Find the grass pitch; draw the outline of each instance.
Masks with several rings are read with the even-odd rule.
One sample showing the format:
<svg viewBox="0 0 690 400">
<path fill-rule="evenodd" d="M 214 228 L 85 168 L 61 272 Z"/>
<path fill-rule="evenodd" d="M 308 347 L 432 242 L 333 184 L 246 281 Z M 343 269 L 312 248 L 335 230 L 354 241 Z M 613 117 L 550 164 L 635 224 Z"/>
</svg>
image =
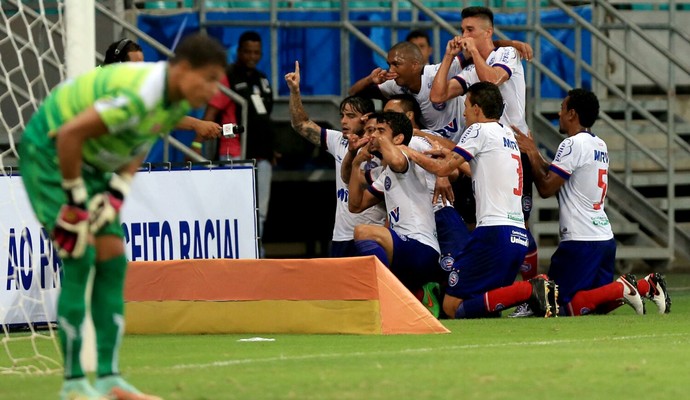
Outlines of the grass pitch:
<svg viewBox="0 0 690 400">
<path fill-rule="evenodd" d="M 444 335 L 359 336 L 353 335 L 258 335 L 126 336 L 121 354 L 123 375 L 143 390 L 170 400 L 243 399 L 527 399 L 636 399 L 646 397 L 676 399 L 689 397 L 687 375 L 690 370 L 690 275 L 673 274 L 667 277 L 673 301 L 672 314 L 657 315 L 653 303 L 647 301 L 648 315 L 638 317 L 629 306 L 623 306 L 610 315 L 547 319 L 532 318 L 443 321 L 453 333 Z M 60 376 L 0 375 L 0 399 L 56 399 L 61 382 Z M 253 337 L 269 338 L 275 341 L 239 341 Z"/>
</svg>

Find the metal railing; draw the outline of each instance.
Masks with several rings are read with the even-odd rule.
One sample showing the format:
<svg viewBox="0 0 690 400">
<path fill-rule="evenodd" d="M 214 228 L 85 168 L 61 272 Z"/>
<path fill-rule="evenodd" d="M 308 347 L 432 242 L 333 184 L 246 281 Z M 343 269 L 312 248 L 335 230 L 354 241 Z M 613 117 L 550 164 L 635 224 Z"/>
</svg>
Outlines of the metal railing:
<svg viewBox="0 0 690 400">
<path fill-rule="evenodd" d="M 526 14 L 527 23 L 519 26 L 496 26 L 498 37 L 507 38 L 506 32 L 523 32 L 536 53 L 533 61 L 526 65 L 526 74 L 528 93 L 528 125 L 545 130 L 544 141 L 553 150 L 560 138 L 548 117 L 555 113 L 552 99 L 542 98 L 541 81 L 547 78 L 564 90 L 583 85 L 585 75 L 591 77 L 592 86 L 604 104 L 619 104 L 612 113 L 602 106 L 601 122 L 625 141 L 624 167 L 620 176 L 613 171 L 610 176 L 609 197 L 613 205 L 624 210 L 626 215 L 640 222 L 661 245 L 666 247 L 669 259 L 673 258 L 675 251 L 690 259 L 690 236 L 679 229 L 675 222 L 675 151 L 687 157 L 690 147 L 676 132 L 676 90 L 679 72 L 683 77 L 690 75 L 690 64 L 673 51 L 680 44 L 690 44 L 690 35 L 679 25 L 676 1 L 667 1 L 668 23 L 636 24 L 607 0 L 577 1 L 592 6 L 592 22 L 573 11 L 571 4 L 562 0 L 525 0 L 523 10 Z M 278 30 L 289 28 L 332 28 L 340 30 L 341 48 L 339 49 L 342 60 L 350 60 L 350 44 L 352 40 L 359 41 L 376 53 L 385 57 L 386 51 L 371 40 L 361 29 L 375 26 L 391 28 L 391 41 L 399 40 L 398 30 L 426 29 L 431 31 L 436 62 L 441 56 L 446 43 L 440 43 L 441 33 L 459 34 L 459 23 L 445 22 L 424 0 L 389 1 L 390 20 L 386 21 L 350 21 L 348 1 L 330 2 L 339 5 L 340 21 L 282 21 L 277 17 L 289 2 L 269 1 L 268 6 L 269 20 L 209 21 L 205 14 L 213 9 L 204 1 L 194 0 L 191 9 L 199 13 L 200 26 L 270 27 L 271 82 L 275 94 L 280 81 L 278 59 Z M 630 149 L 635 149 L 660 170 L 666 172 L 667 213 L 653 205 L 632 186 L 632 176 L 635 172 Z M 646 108 L 644 103 L 635 96 L 631 77 L 633 72 L 647 78 L 666 100 L 667 117 L 663 118 Z M 542 43 L 548 43 L 574 65 L 573 76 L 559 76 L 541 63 Z M 666 146 L 663 156 L 651 150 L 630 129 L 636 119 L 644 121 L 647 128 L 666 136 Z M 669 66 L 661 78 L 658 70 L 651 71 L 640 64 L 639 57 L 635 57 L 632 43 L 644 42 L 653 49 L 656 58 Z M 571 17 L 572 22 L 558 25 L 542 23 L 539 17 L 545 6 L 560 10 Z M 623 85 L 619 84 L 609 78 L 606 60 L 613 55 L 620 58 L 625 72 Z M 126 22 L 113 14 L 111 19 L 164 54 L 167 50 Z M 558 28 L 575 30 L 575 44 L 573 50 L 562 44 L 550 31 Z M 591 63 L 584 60 L 582 33 L 591 35 L 593 54 Z M 341 95 L 346 94 L 351 81 L 350 68 L 340 68 Z M 646 33 L 651 29 L 668 32 L 668 44 L 662 43 Z M 403 21 L 399 16 L 400 10 L 413 11 L 411 20 Z M 623 32 L 624 40 L 618 43 L 610 37 L 611 32 Z M 477 5 L 477 1 L 461 1 L 462 5 Z M 100 5 L 98 10 L 108 16 L 109 11 Z M 495 7 L 494 2 L 484 0 L 483 5 Z M 613 115 L 623 111 L 622 121 Z M 690 13 L 683 13 L 685 20 Z"/>
</svg>

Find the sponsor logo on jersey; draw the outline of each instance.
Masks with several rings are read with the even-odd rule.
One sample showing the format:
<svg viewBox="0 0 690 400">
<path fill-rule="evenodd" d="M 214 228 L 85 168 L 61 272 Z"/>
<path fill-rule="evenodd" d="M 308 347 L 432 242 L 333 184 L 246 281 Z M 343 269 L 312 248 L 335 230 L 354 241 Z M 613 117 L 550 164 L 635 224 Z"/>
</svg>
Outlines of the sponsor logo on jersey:
<svg viewBox="0 0 690 400">
<path fill-rule="evenodd" d="M 459 128 L 459 126 L 457 122 L 457 118 L 454 118 L 450 123 L 443 128 L 438 130 L 434 130 L 434 132 L 446 138 L 451 138 L 452 135 L 458 132 Z"/>
<path fill-rule="evenodd" d="M 598 216 L 600 217 L 596 217 L 592 218 L 592 224 L 595 226 L 608 226 L 610 223 L 607 217 L 603 216 Z"/>
<path fill-rule="evenodd" d="M 391 223 L 395 223 L 399 222 L 400 216 L 400 211 L 399 207 L 395 207 L 394 209 L 389 212 L 389 216 Z"/>
<path fill-rule="evenodd" d="M 392 183 L 392 182 L 389 176 L 386 176 L 384 182 L 384 187 L 386 191 L 390 190 Z"/>
<path fill-rule="evenodd" d="M 526 234 L 522 232 L 513 230 L 510 237 L 510 242 L 514 244 L 519 244 L 528 247 L 529 242 L 528 238 Z"/>
<path fill-rule="evenodd" d="M 337 190 L 337 197 L 340 201 L 344 202 L 348 203 L 349 193 L 348 189 L 342 188 L 341 188 Z"/>
</svg>

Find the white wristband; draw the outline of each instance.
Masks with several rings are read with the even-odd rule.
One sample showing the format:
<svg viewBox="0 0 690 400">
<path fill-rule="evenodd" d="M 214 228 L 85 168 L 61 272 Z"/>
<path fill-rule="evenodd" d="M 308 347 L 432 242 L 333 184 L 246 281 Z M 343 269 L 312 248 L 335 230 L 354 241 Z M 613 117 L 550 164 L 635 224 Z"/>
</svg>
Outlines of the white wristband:
<svg viewBox="0 0 690 400">
<path fill-rule="evenodd" d="M 84 181 L 83 181 L 82 177 L 71 179 L 63 179 L 62 184 L 61 183 L 63 189 L 67 194 L 71 202 L 75 204 L 84 204 L 86 201 L 88 196 Z"/>
</svg>

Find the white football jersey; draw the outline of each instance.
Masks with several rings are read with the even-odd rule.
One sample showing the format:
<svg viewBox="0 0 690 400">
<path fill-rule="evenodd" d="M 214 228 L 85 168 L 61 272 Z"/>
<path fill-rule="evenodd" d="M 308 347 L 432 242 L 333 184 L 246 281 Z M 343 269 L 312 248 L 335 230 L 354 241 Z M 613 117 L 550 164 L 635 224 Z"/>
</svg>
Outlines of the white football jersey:
<svg viewBox="0 0 690 400">
<path fill-rule="evenodd" d="M 384 225 L 386 214 L 385 207 L 379 204 L 360 213 L 351 213 L 348 206 L 349 192 L 348 187 L 348 183 L 343 181 L 340 174 L 343 159 L 348 151 L 348 139 L 339 131 L 321 128 L 321 143 L 325 150 L 335 158 L 336 180 L 336 193 L 337 201 L 333 234 L 332 241 L 348 241 L 354 239 L 354 226 L 361 224 Z M 374 168 L 377 161 L 373 161 L 367 164 L 367 168 Z"/>
<path fill-rule="evenodd" d="M 486 60 L 487 64 L 493 67 L 502 67 L 508 74 L 510 78 L 499 86 L 500 91 L 504 100 L 505 108 L 502 116 L 500 122 L 507 126 L 516 125 L 522 132 L 527 133 L 528 129 L 525 117 L 525 105 L 526 89 L 524 71 L 518 52 L 514 47 L 501 47 L 493 50 Z M 480 81 L 476 71 L 476 66 L 472 64 L 466 67 L 455 77 L 465 89 L 475 83 Z"/>
<path fill-rule="evenodd" d="M 432 65 L 427 65 L 423 68 L 421 87 L 419 93 L 413 93 L 406 88 L 396 84 L 394 80 L 389 80 L 383 83 L 378 86 L 382 94 L 386 97 L 390 97 L 393 95 L 406 93 L 412 95 L 417 101 L 421 109 L 422 115 L 421 119 L 426 128 L 434 131 L 440 135 L 453 141 L 456 143 L 463 131 L 464 119 L 463 115 L 464 107 L 464 97 L 460 97 L 451 99 L 444 103 L 432 103 L 429 98 L 431 87 L 435 76 L 441 64 L 434 64 Z M 449 70 L 448 77 L 449 79 L 462 71 L 459 60 L 455 58 Z"/>
<path fill-rule="evenodd" d="M 403 240 L 408 238 L 416 240 L 433 248 L 440 253 L 437 236 L 435 219 L 427 180 L 429 173 L 408 158 L 408 167 L 406 171 L 398 173 L 386 166 L 377 180 L 369 188 L 375 193 L 384 195 L 390 226 Z"/>
<path fill-rule="evenodd" d="M 561 240 L 596 241 L 613 239 L 613 233 L 607 216 L 604 209 L 604 202 L 607 191 L 609 161 L 606 143 L 600 138 L 589 132 L 581 132 L 566 139 L 560 144 L 556 155 L 550 167 L 552 171 L 567 180 L 558 193 L 560 234 Z"/>
<path fill-rule="evenodd" d="M 446 206 L 452 206 L 452 204 L 448 202 L 443 202 L 438 199 L 434 202 L 433 196 L 435 188 L 436 182 L 436 175 L 425 170 L 426 174 L 426 183 L 429 190 L 429 200 L 432 204 L 434 212 Z M 411 142 L 407 145 L 412 149 L 422 153 L 425 151 L 430 150 L 432 146 L 428 139 L 418 136 L 413 136 L 410 141 Z"/>
<path fill-rule="evenodd" d="M 454 150 L 470 163 L 473 189 L 476 201 L 476 210 L 477 226 L 489 226 L 506 225 L 525 228 L 521 201 L 523 177 L 520 153 L 512 130 L 496 122 L 474 123 L 466 129 Z"/>
</svg>

